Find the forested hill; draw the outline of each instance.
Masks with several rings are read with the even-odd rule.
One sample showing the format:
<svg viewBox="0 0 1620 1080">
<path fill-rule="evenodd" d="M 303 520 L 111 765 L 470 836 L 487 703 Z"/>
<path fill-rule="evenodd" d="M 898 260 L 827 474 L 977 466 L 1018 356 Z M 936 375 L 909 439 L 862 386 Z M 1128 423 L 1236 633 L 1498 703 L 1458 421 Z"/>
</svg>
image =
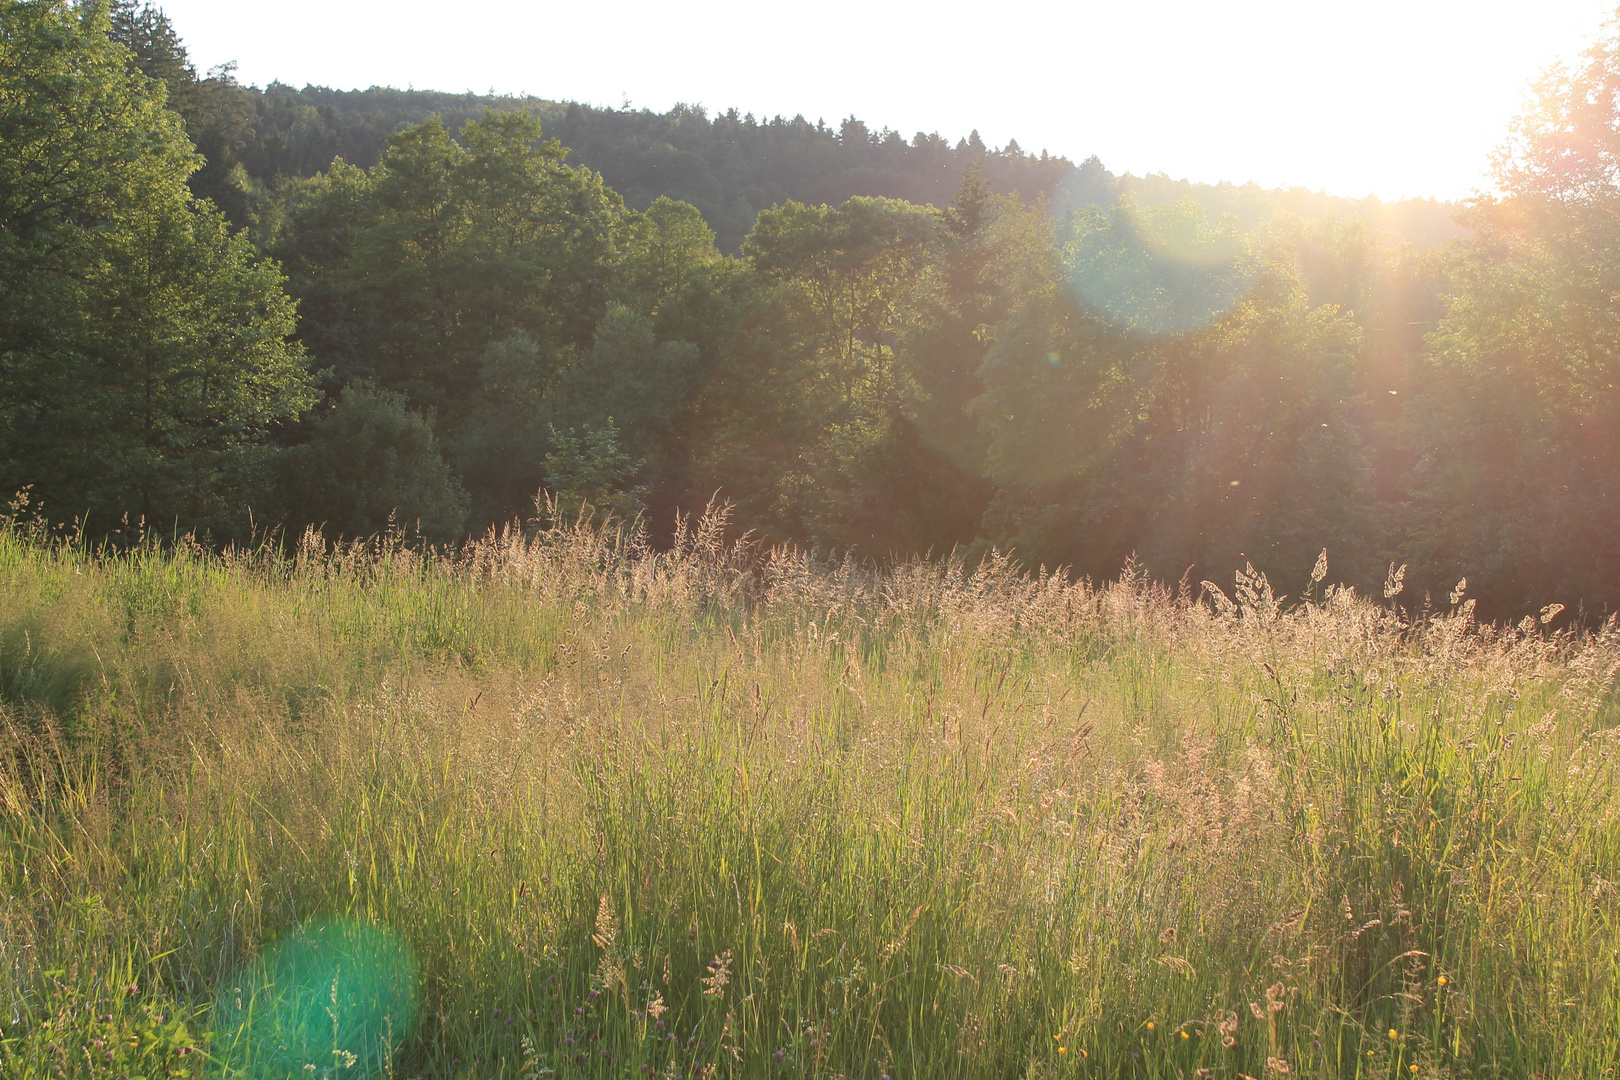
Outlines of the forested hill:
<svg viewBox="0 0 1620 1080">
<path fill-rule="evenodd" d="M 311 527 L 352 539 L 395 527 L 449 545 L 519 519 L 531 524 L 576 514 L 644 516 L 659 543 L 718 492 L 739 526 L 769 540 L 874 556 L 997 551 L 1101 579 L 1130 564 L 1159 579 L 1232 583 L 1263 597 L 1257 567 L 1293 594 L 1325 573 L 1415 606 L 1478 603 L 1493 613 L 1620 610 L 1620 260 L 1620 175 L 1612 156 L 1620 102 L 1592 106 L 1586 87 L 1620 82 L 1620 36 L 1593 53 L 1581 81 L 1549 82 L 1494 178 L 1502 194 L 1466 208 L 1467 236 L 1440 248 L 1450 207 L 1341 202 L 1319 195 L 1113 176 L 1101 167 L 977 145 L 681 110 L 668 114 L 397 91 L 248 90 L 222 70 L 198 77 L 161 12 L 62 0 L 0 0 L 0 490 L 47 524 L 116 540 L 141 522 L 226 543 Z"/>
<path fill-rule="evenodd" d="M 1286 213 L 1313 217 L 1333 210 L 1425 250 L 1459 236 L 1455 206 L 1430 199 L 1383 203 L 1376 199 L 1352 200 L 1300 189 L 1273 191 L 1254 185 L 1205 185 L 1155 176 L 1115 176 L 1094 156 L 1078 166 L 1066 158 L 1026 152 L 1015 140 L 1000 148 L 987 147 L 976 131 L 953 142 L 937 133 L 876 130 L 852 116 L 834 126 L 800 116 L 762 119 L 732 109 L 712 115 L 701 106 L 678 105 L 668 111 L 605 108 L 526 97 L 381 88 L 347 91 L 273 83 L 264 88 L 240 86 L 216 71 L 215 94 L 238 98 L 236 109 L 214 111 L 234 124 L 229 139 L 199 140 L 222 149 L 229 144 L 244 170 L 237 182 L 263 190 L 280 177 L 308 177 L 328 169 L 335 157 L 368 169 L 380 160 L 391 134 L 437 115 L 453 135 L 485 111 L 529 110 L 569 151 L 569 163 L 592 168 L 635 209 L 645 209 L 662 195 L 697 206 L 724 251 L 736 251 L 762 209 L 788 201 L 835 205 L 855 196 L 887 197 L 936 206 L 948 204 L 967 165 L 976 163 L 992 189 L 1031 202 L 1044 198 L 1057 206 L 1110 205 L 1128 190 L 1145 206 L 1192 199 L 1216 214 L 1232 213 L 1246 231 Z"/>
</svg>

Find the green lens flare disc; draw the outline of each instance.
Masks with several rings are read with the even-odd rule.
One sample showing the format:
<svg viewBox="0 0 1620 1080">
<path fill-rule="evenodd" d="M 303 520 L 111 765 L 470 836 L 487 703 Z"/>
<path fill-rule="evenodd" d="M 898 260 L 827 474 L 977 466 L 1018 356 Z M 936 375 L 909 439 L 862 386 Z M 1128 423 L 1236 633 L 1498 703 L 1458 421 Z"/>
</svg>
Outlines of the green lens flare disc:
<svg viewBox="0 0 1620 1080">
<path fill-rule="evenodd" d="M 363 921 L 329 917 L 304 923 L 268 949 L 215 996 L 212 1051 L 223 1077 L 241 1080 L 364 1080 L 382 1073 L 396 1048 L 411 1031 L 417 1015 L 417 964 L 412 950 L 396 933 Z"/>
</svg>

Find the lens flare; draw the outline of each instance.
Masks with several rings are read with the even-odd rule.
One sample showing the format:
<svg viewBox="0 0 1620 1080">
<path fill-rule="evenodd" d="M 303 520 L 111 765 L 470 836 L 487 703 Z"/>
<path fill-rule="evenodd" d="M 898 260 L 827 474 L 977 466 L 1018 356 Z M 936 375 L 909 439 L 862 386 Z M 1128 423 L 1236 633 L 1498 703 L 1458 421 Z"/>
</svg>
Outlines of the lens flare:
<svg viewBox="0 0 1620 1080">
<path fill-rule="evenodd" d="M 361 1080 L 383 1073 L 399 1043 L 410 1033 L 417 1016 L 417 963 L 412 949 L 393 932 L 360 920 L 332 918 L 311 921 L 297 928 L 248 965 L 216 997 L 213 1016 L 214 1052 L 228 1075 L 257 1080 L 304 1080 L 312 1075 Z"/>
<path fill-rule="evenodd" d="M 1065 279 L 1073 297 L 1125 332 L 1147 339 L 1190 332 L 1213 323 L 1248 292 L 1253 281 L 1245 265 L 1246 241 L 1229 220 L 1211 227 L 1202 208 L 1191 201 L 1143 208 L 1127 195 L 1108 211 L 1093 207 L 1071 213 L 1068 224 L 1069 238 L 1065 248 Z"/>
</svg>

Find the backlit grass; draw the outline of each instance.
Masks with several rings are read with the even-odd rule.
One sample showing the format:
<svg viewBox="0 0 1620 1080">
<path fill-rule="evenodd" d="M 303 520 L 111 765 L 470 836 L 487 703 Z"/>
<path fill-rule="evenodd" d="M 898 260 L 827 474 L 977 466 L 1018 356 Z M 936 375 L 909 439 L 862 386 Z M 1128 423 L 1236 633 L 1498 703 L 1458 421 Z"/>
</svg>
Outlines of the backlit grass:
<svg viewBox="0 0 1620 1080">
<path fill-rule="evenodd" d="M 419 1004 L 388 1070 L 402 1077 L 783 1077 L 1604 1076 L 1620 1062 L 1620 821 L 1616 817 L 1617 633 L 1476 625 L 1464 600 L 1426 616 L 1322 586 L 1281 605 L 1257 576 L 1219 594 L 1179 595 L 1132 575 L 1102 587 L 1016 572 L 1010 565 L 908 564 L 889 571 L 727 546 L 710 520 L 665 554 L 589 529 L 491 539 L 456 557 L 425 557 L 393 544 L 217 556 L 185 544 L 98 555 L 10 527 L 0 533 L 0 1069 L 7 1077 L 151 1077 L 230 1073 L 214 1008 L 269 948 L 323 919 L 379 928 L 414 953 Z M 277 1076 L 358 1076 L 340 1047 Z"/>
</svg>

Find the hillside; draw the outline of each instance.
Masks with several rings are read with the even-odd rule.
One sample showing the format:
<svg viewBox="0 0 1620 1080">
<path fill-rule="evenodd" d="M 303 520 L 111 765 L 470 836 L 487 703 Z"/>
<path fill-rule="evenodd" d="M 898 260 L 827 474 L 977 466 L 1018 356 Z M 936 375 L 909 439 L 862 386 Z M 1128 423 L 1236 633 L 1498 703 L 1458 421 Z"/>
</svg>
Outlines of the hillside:
<svg viewBox="0 0 1620 1080">
<path fill-rule="evenodd" d="M 1451 221 L 1458 207 L 1433 200 L 1353 200 L 1300 189 L 1274 191 L 1251 184 L 1198 184 L 1157 176 L 1114 175 L 1094 157 L 1078 165 L 1065 158 L 1027 152 L 1014 141 L 1001 148 L 986 147 L 976 131 L 954 142 L 937 133 L 904 134 L 850 117 L 834 126 L 800 116 L 759 118 L 732 109 L 711 114 L 701 106 L 678 105 L 662 114 L 648 109 L 616 109 L 533 98 L 382 88 L 347 91 L 273 83 L 265 88 L 237 87 L 251 114 L 241 133 L 240 161 L 250 178 L 264 185 L 284 176 L 307 177 L 327 169 L 335 156 L 368 169 L 380 160 L 391 134 L 436 115 L 453 134 L 484 111 L 530 110 L 569 151 L 569 163 L 591 167 L 635 209 L 645 209 L 662 195 L 697 206 L 724 251 L 736 251 L 760 210 L 789 200 L 835 206 L 854 196 L 879 196 L 944 207 L 950 200 L 968 164 L 977 163 L 994 190 L 1030 201 L 1044 198 L 1059 206 L 1110 205 L 1127 191 L 1149 206 L 1192 198 L 1216 215 L 1232 213 L 1245 231 L 1285 213 L 1312 218 L 1330 212 L 1361 221 L 1419 249 L 1434 248 L 1464 233 Z"/>
</svg>

